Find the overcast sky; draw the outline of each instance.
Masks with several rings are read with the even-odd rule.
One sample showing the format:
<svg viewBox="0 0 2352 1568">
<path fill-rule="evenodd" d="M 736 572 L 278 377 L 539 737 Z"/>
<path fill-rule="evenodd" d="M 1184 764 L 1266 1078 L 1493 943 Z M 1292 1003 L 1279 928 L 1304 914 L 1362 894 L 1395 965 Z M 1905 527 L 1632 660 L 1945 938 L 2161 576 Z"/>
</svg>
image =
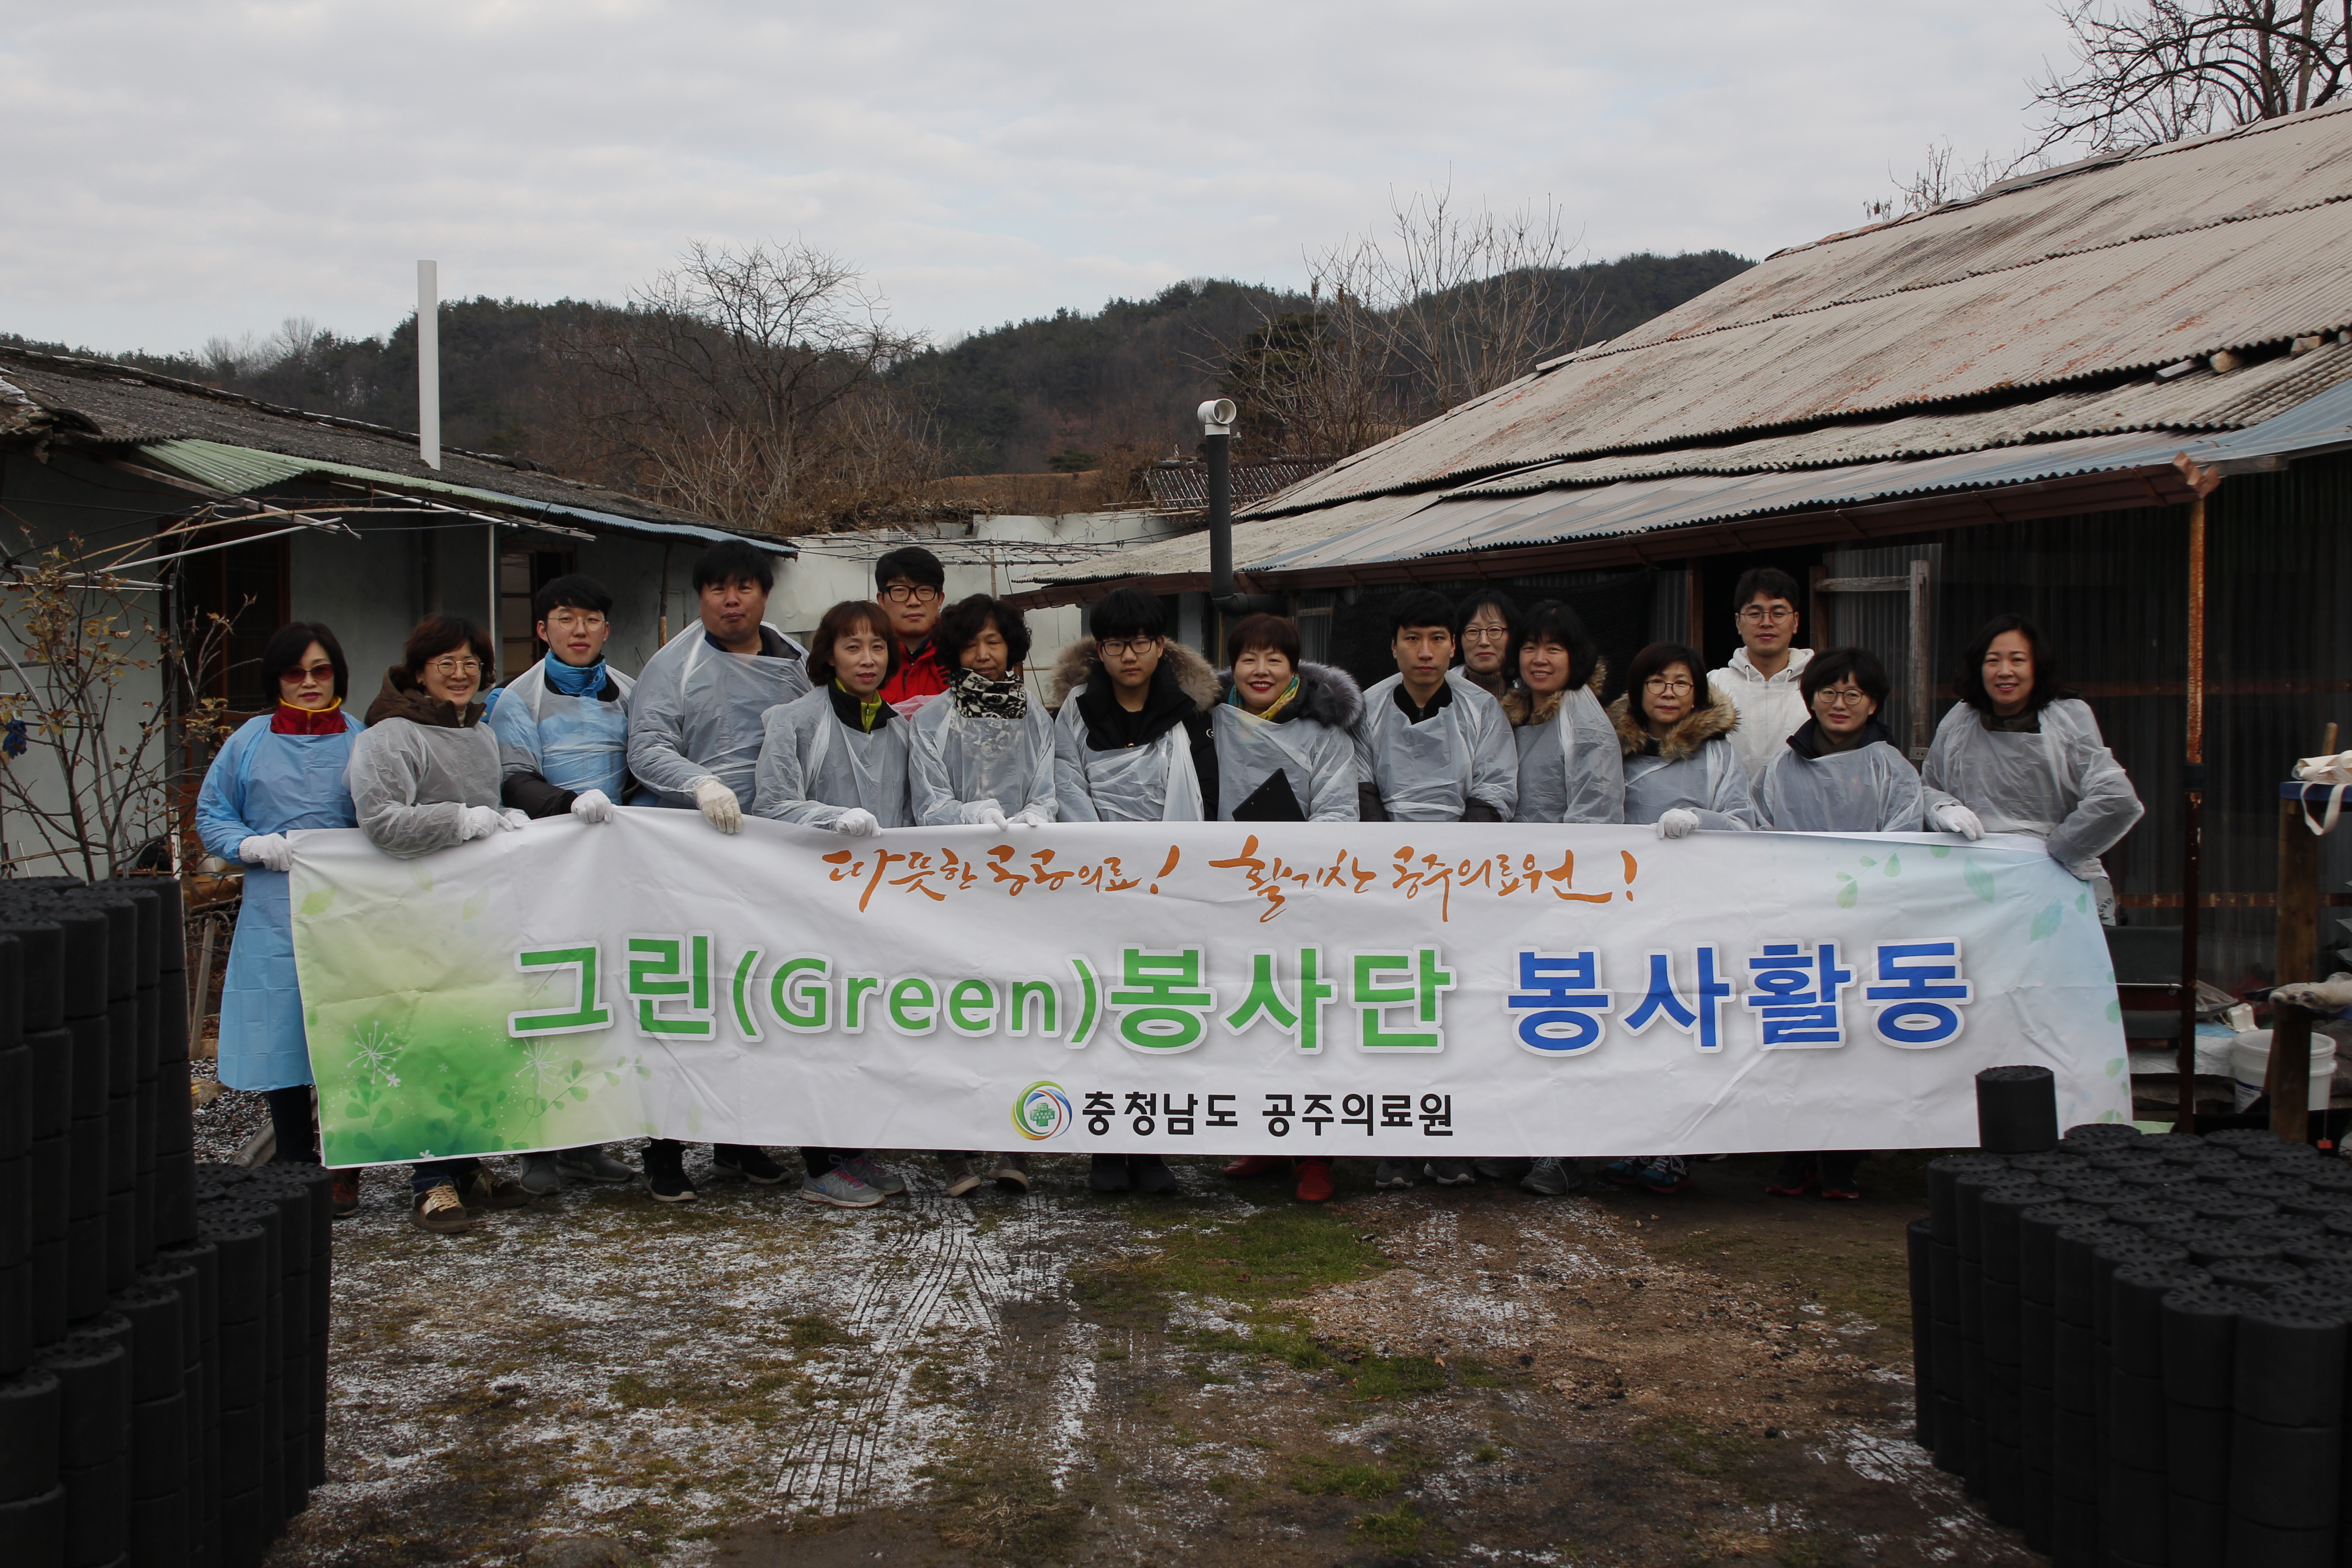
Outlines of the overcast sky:
<svg viewBox="0 0 2352 1568">
<path fill-rule="evenodd" d="M 1847 226 L 1939 137 L 1970 155 L 2020 142 L 2028 76 L 2063 47 L 2047 0 L 1683 0 L 1682 5 L 1500 0 L 1256 5 L 654 3 L 650 0 L 314 0 L 314 4 L 0 0 L 0 101 L 7 105 L 8 172 L 0 183 L 0 329 L 104 349 L 185 350 L 303 314 L 343 333 L 382 332 L 414 308 L 414 260 L 436 258 L 445 295 L 620 299 L 693 237 L 730 242 L 797 234 L 864 267 L 902 325 L 944 336 L 1207 275 L 1303 282 L 1302 254 L 1379 224 L 1391 195 L 1452 180 L 1457 200 L 1556 200 L 1591 257 L 1724 247 L 1752 256 Z"/>
</svg>

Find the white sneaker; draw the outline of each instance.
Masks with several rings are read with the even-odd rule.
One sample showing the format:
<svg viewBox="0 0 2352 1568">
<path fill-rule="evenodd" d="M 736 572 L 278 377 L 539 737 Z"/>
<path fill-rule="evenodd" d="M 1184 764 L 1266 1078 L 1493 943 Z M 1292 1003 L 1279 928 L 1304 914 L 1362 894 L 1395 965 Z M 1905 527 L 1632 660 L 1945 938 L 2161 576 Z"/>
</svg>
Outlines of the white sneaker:
<svg viewBox="0 0 2352 1568">
<path fill-rule="evenodd" d="M 804 1179 L 800 1189 L 800 1196 L 810 1203 L 855 1209 L 869 1208 L 883 1203 L 885 1194 L 853 1177 L 845 1167 L 835 1167 L 821 1176 Z"/>
<path fill-rule="evenodd" d="M 886 1195 L 896 1195 L 906 1192 L 906 1183 L 897 1173 L 877 1164 L 866 1155 L 862 1154 L 842 1163 L 840 1169 L 848 1173 L 859 1184 Z"/>
</svg>

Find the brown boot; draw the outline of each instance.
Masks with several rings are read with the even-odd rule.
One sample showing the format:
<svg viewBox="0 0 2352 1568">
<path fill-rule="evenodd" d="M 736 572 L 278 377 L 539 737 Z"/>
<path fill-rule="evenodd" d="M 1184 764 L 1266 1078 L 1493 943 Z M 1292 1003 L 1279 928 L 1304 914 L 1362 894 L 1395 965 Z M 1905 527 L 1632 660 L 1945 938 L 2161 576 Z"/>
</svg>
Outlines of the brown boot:
<svg viewBox="0 0 2352 1568">
<path fill-rule="evenodd" d="M 333 1172 L 331 1189 L 331 1211 L 333 1219 L 342 1219 L 356 1212 L 359 1205 L 360 1170 L 355 1167 Z"/>
</svg>

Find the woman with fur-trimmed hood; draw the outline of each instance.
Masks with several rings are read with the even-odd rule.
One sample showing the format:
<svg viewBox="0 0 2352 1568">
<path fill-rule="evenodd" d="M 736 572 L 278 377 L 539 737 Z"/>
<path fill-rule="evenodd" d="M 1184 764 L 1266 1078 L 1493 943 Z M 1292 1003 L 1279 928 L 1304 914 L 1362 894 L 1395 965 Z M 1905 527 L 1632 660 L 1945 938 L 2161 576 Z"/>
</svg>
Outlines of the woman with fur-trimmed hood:
<svg viewBox="0 0 2352 1568">
<path fill-rule="evenodd" d="M 1243 619 L 1227 637 L 1228 669 L 1219 676 L 1222 699 L 1213 716 L 1217 780 L 1213 819 L 1245 821 L 1356 821 L 1359 816 L 1353 730 L 1364 709 L 1360 690 L 1349 676 L 1335 668 L 1301 661 L 1298 626 L 1286 617 L 1260 613 Z"/>
<path fill-rule="evenodd" d="M 1214 818 L 1216 773 L 1211 714 L 1219 699 L 1215 673 L 1199 653 L 1167 640 L 1166 615 L 1159 598 L 1133 588 L 1118 588 L 1091 606 L 1087 619 L 1090 638 L 1066 646 L 1055 658 L 1050 701 L 1058 710 L 1055 731 L 1056 804 L 1060 821 L 1210 820 Z"/>
<path fill-rule="evenodd" d="M 1727 738 L 1738 721 L 1736 710 L 1708 685 L 1701 658 L 1685 646 L 1655 642 L 1639 651 L 1629 672 L 1628 689 L 1608 710 L 1620 739 L 1625 784 L 1624 821 L 1629 824 L 1657 823 L 1660 837 L 1679 838 L 1696 829 L 1748 830 L 1758 826 L 1744 769 Z"/>
<path fill-rule="evenodd" d="M 1607 669 L 1597 645 L 1572 609 L 1558 601 L 1547 601 L 1528 610 L 1517 649 L 1519 684 L 1503 694 L 1501 705 L 1513 728 L 1519 760 L 1517 820 L 1550 823 L 1621 823 L 1626 820 L 1624 771 L 1618 738 L 1601 700 Z"/>
</svg>

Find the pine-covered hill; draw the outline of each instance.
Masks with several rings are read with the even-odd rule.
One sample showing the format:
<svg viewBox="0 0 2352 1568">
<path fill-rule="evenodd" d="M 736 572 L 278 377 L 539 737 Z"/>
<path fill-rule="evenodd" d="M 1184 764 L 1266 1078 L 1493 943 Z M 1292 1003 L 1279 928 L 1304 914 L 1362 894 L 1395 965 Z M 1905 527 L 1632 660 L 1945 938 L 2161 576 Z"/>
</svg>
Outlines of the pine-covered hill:
<svg viewBox="0 0 2352 1568">
<path fill-rule="evenodd" d="M 973 334 L 902 363 L 893 373 L 928 420 L 952 473 L 990 474 L 1086 468 L 1114 453 L 1146 461 L 1197 443 L 1196 404 L 1218 392 L 1223 347 L 1238 343 L 1265 321 L 1309 308 L 1307 297 L 1223 279 L 1179 282 L 1147 300 L 1112 300 L 1096 313 L 1067 310 Z M 514 455 L 572 468 L 584 443 L 562 426 L 566 403 L 550 395 L 557 368 L 552 351 L 562 332 L 616 306 L 572 300 L 541 303 L 482 298 L 444 303 L 440 326 L 443 439 L 450 447 Z M 412 430 L 416 414 L 415 321 L 411 316 L 383 337 L 346 338 L 290 322 L 267 343 L 215 344 L 203 354 L 104 353 L 0 333 L 0 342 L 110 361 L 236 392 L 278 405 Z M 1753 263 L 1725 251 L 1666 257 L 1643 254 L 1559 271 L 1552 285 L 1570 347 L 1615 335 L 1709 289 Z"/>
<path fill-rule="evenodd" d="M 1309 309 L 1307 297 L 1223 280 L 1195 280 L 1173 285 L 1148 300 L 1112 300 L 1095 314 L 1068 310 L 980 332 L 908 361 L 898 373 L 922 394 L 957 472 L 1036 472 L 1121 450 L 1148 458 L 1192 449 L 1198 440 L 1196 405 L 1220 388 L 1222 347 L 1236 344 L 1266 321 Z M 1721 250 L 1666 257 L 1644 253 L 1557 271 L 1549 282 L 1563 350 L 1616 336 L 1754 265 L 1750 260 Z"/>
</svg>

